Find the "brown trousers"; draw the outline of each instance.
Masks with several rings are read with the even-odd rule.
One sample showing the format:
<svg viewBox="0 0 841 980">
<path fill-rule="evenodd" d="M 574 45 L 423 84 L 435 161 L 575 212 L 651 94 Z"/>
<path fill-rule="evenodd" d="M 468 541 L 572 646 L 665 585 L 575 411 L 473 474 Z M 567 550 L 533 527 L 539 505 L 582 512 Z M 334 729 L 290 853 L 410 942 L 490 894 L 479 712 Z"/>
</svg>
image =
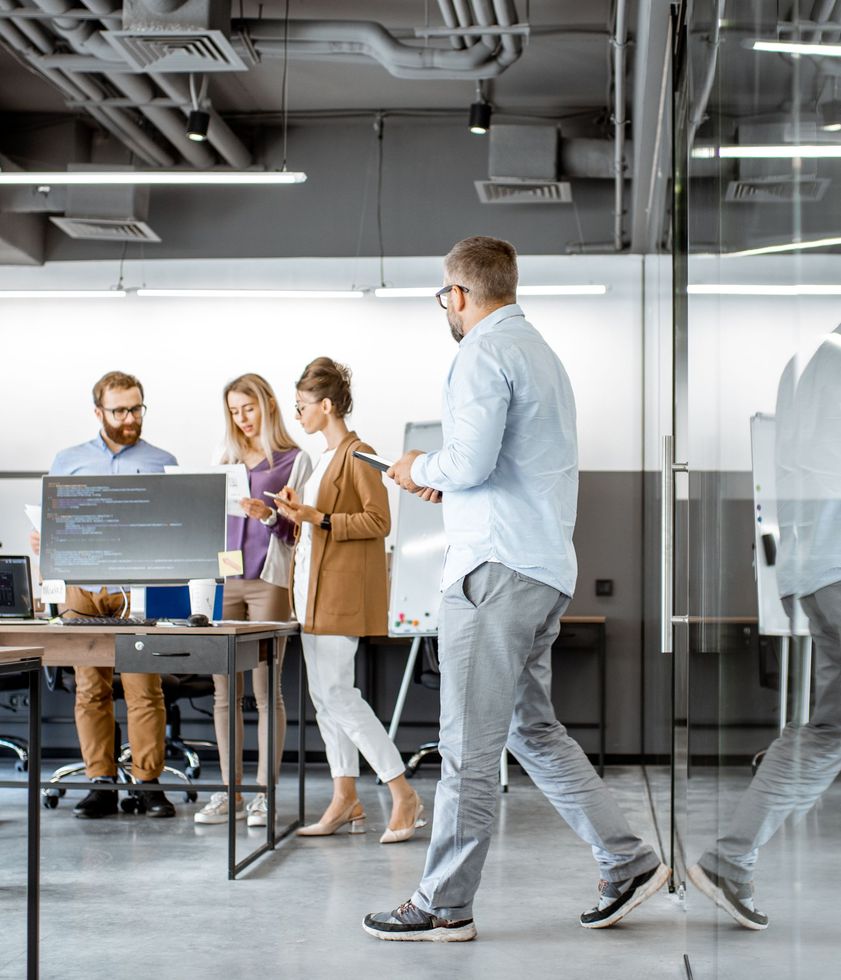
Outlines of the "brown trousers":
<svg viewBox="0 0 841 980">
<path fill-rule="evenodd" d="M 75 667 L 76 689 L 75 718 L 83 761 L 89 778 L 115 776 L 117 772 L 114 741 L 113 667 Z M 158 777 L 164 768 L 165 707 L 159 674 L 122 673 L 121 677 L 127 709 L 128 725 L 128 739 L 132 754 L 132 775 L 139 780 L 150 780 Z M 84 615 L 113 616 L 119 614 L 123 601 L 121 593 L 109 594 L 104 587 L 98 594 L 76 587 L 67 587 L 66 608 Z"/>
<path fill-rule="evenodd" d="M 289 590 L 263 581 L 232 578 L 225 581 L 223 597 L 223 619 L 284 622 L 290 618 Z M 252 680 L 258 713 L 258 760 L 257 783 L 268 785 L 268 718 L 269 704 L 274 700 L 276 714 L 275 731 L 276 780 L 279 772 L 286 732 L 286 715 L 280 684 L 280 675 L 285 649 L 285 638 L 278 640 L 278 661 L 275 677 L 274 699 L 269 695 L 267 663 L 263 662 L 252 671 Z M 223 783 L 228 781 L 229 742 L 228 735 L 228 675 L 213 675 L 215 691 L 214 696 L 214 720 Z M 242 672 L 237 674 L 237 754 L 235 782 L 242 783 L 242 755 L 244 731 L 242 708 L 244 677 Z"/>
</svg>

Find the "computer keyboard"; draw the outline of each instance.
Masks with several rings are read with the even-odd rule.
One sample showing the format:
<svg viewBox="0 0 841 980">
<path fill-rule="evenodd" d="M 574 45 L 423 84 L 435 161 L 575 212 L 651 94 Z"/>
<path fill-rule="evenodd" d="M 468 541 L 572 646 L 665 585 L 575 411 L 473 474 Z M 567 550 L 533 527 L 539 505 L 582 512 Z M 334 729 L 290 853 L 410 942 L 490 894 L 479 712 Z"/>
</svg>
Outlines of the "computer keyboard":
<svg viewBox="0 0 841 980">
<path fill-rule="evenodd" d="M 118 617 L 97 616 L 93 617 L 68 618 L 62 620 L 63 625 L 76 626 L 120 626 L 133 627 L 156 626 L 158 621 L 154 619 L 131 617 L 122 618 Z"/>
</svg>

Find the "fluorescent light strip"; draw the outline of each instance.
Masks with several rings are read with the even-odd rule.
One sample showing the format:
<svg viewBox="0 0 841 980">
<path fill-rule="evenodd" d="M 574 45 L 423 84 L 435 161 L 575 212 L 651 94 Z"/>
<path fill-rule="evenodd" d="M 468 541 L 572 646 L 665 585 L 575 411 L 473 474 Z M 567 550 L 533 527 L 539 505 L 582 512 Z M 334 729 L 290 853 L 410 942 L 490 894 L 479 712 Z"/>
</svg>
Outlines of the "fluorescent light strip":
<svg viewBox="0 0 841 980">
<path fill-rule="evenodd" d="M 271 289 L 212 289 L 190 288 L 174 289 L 139 288 L 136 295 L 143 297 L 206 298 L 303 299 L 361 299 L 365 293 L 361 290 L 293 290 Z"/>
<path fill-rule="evenodd" d="M 604 295 L 607 291 L 607 286 L 602 284 L 583 284 L 579 285 L 544 285 L 522 286 L 518 287 L 517 291 L 520 296 L 582 295 Z M 440 287 L 382 287 L 374 290 L 374 295 L 378 298 L 414 298 L 433 297 Z"/>
<path fill-rule="evenodd" d="M 126 291 L 121 289 L 97 290 L 47 290 L 10 290 L 0 289 L 0 299 L 19 299 L 26 298 L 49 299 L 110 299 L 127 297 Z"/>
<path fill-rule="evenodd" d="M 762 284 L 690 284 L 687 293 L 697 295 L 745 295 L 768 296 L 822 296 L 841 295 L 841 285 L 807 284 L 788 285 Z"/>
<path fill-rule="evenodd" d="M 766 246 L 726 253 L 721 257 L 740 257 L 790 252 L 836 246 L 841 245 L 841 237 L 832 237 L 820 239 Z"/>
<path fill-rule="evenodd" d="M 58 171 L 30 172 L 20 171 L 0 172 L 0 186 L 18 185 L 53 186 L 88 185 L 186 185 L 191 186 L 214 185 L 269 185 L 303 183 L 306 179 L 306 174 L 302 172 L 281 171 L 273 172 L 251 171 L 159 171 Z"/>
<path fill-rule="evenodd" d="M 693 149 L 691 155 L 695 159 L 713 159 L 717 157 L 724 159 L 834 159 L 841 158 L 841 145 L 834 143 L 818 144 L 738 145 L 731 145 L 718 147 L 704 146 Z"/>
<path fill-rule="evenodd" d="M 835 44 L 809 43 L 793 41 L 782 41 L 776 40 L 770 41 L 755 40 L 752 44 L 753 50 L 757 51 L 803 55 L 818 57 L 841 57 L 841 45 Z"/>
</svg>

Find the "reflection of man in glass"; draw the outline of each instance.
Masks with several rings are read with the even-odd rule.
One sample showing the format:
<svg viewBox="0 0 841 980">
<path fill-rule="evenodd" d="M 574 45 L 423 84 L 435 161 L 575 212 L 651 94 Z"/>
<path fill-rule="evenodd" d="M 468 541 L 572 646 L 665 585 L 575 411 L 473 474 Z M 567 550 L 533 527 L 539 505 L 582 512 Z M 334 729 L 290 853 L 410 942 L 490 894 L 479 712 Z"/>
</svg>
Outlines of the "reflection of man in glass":
<svg viewBox="0 0 841 980">
<path fill-rule="evenodd" d="M 777 560 L 780 591 L 787 614 L 792 618 L 796 596 L 808 618 L 815 658 L 815 704 L 810 721 L 801 727 L 789 725 L 771 745 L 757 773 L 720 838 L 687 873 L 696 886 L 747 929 L 765 929 L 769 919 L 754 907 L 752 879 L 759 847 L 766 843 L 789 815 L 803 816 L 841 772 L 841 326 L 826 338 L 798 376 L 800 364 L 794 358 L 783 373 L 778 392 L 776 419 L 776 459 L 780 546 Z"/>
</svg>

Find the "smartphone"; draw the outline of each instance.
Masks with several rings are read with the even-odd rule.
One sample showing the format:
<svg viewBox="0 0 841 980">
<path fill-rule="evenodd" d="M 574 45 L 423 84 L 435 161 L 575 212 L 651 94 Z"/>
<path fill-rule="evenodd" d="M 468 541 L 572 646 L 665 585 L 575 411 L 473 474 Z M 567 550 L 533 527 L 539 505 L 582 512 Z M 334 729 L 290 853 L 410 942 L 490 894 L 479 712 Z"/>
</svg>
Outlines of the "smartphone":
<svg viewBox="0 0 841 980">
<path fill-rule="evenodd" d="M 282 492 L 282 491 L 273 492 L 269 491 L 263 491 L 263 494 L 272 498 L 280 497 Z"/>
</svg>

